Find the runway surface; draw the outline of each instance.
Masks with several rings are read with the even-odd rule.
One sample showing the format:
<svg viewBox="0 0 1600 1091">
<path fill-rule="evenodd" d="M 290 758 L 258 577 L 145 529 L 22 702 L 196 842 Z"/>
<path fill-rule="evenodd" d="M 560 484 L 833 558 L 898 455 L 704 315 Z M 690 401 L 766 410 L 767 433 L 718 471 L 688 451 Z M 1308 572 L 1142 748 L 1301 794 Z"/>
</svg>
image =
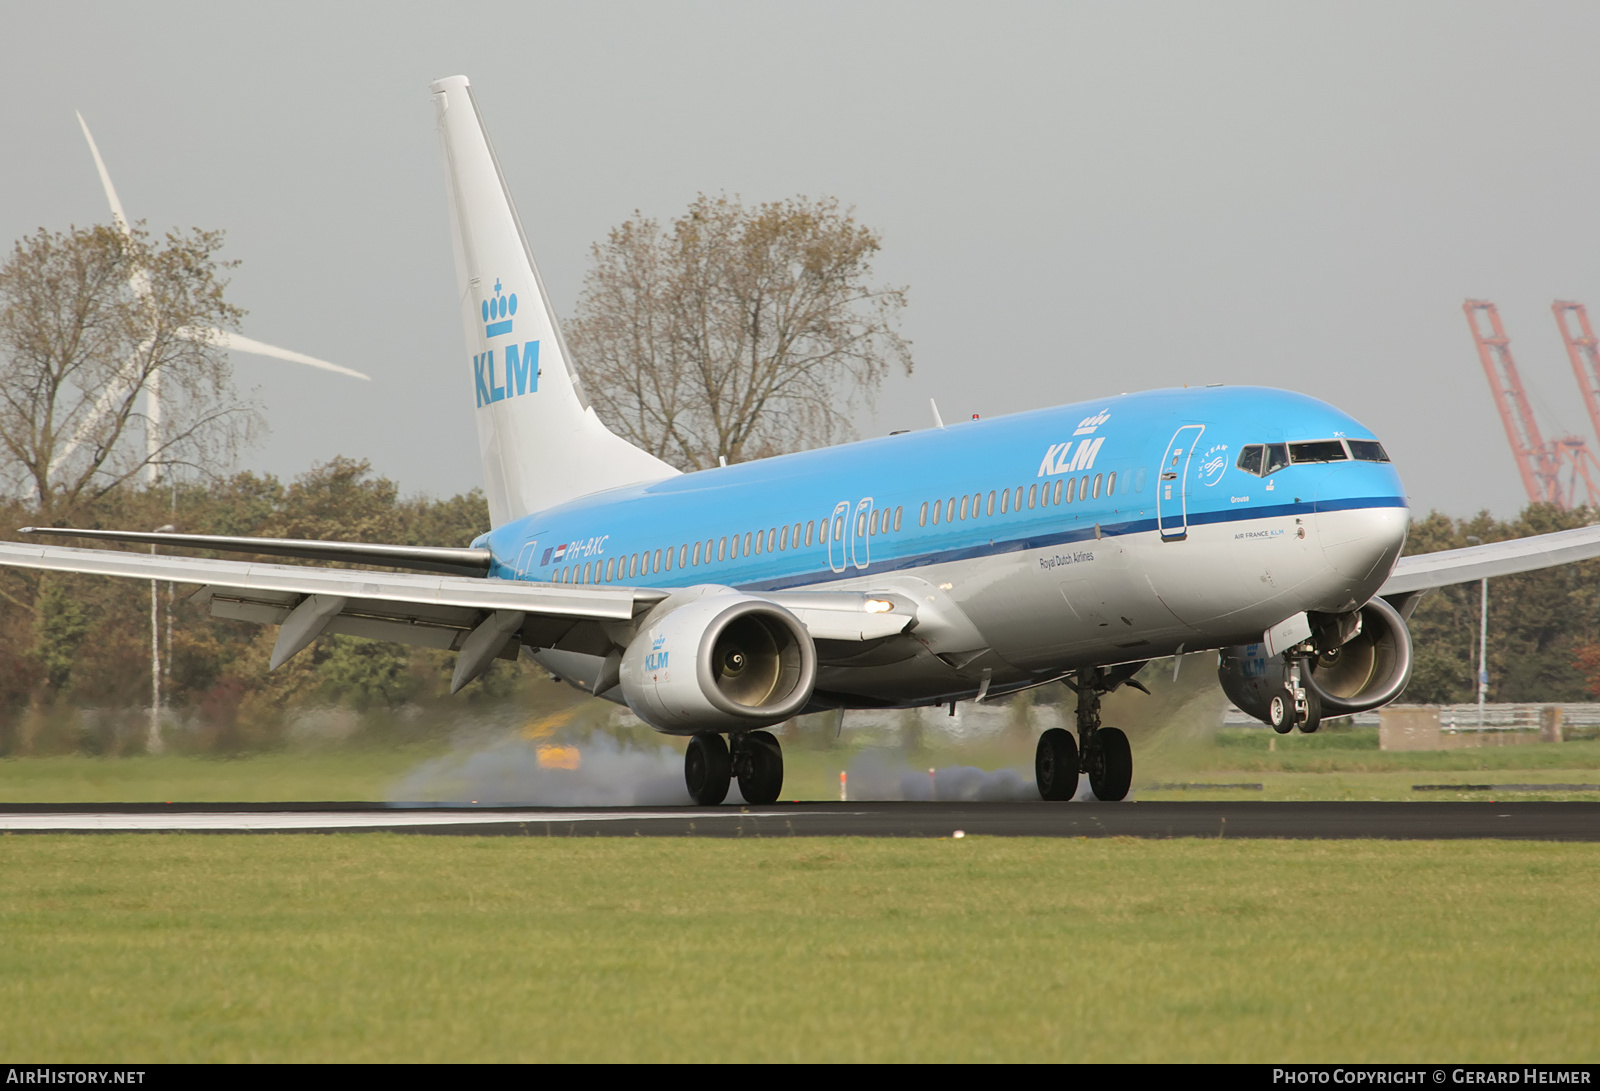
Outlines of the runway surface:
<svg viewBox="0 0 1600 1091">
<path fill-rule="evenodd" d="M 767 807 L 533 808 L 398 806 L 369 803 L 0 805 L 0 832 L 113 832 L 318 833 L 372 831 L 465 835 L 778 837 L 801 836 L 948 837 L 960 830 L 963 835 L 1072 837 L 1128 836 L 1145 838 L 1444 839 L 1477 838 L 1600 842 L 1600 803 L 1392 802 L 1371 803 L 1193 802 L 1119 803 L 801 803 Z"/>
</svg>

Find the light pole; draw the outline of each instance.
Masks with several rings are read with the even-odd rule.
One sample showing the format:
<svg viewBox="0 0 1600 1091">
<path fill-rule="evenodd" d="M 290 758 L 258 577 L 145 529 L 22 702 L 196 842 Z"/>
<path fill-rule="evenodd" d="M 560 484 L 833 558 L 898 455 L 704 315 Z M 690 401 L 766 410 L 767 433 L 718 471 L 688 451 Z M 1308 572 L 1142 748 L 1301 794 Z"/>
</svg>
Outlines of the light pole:
<svg viewBox="0 0 1600 1091">
<path fill-rule="evenodd" d="M 1486 661 L 1487 633 L 1487 576 L 1480 580 L 1480 639 L 1477 677 L 1478 723 L 1480 730 L 1484 727 L 1486 694 L 1488 681 Z M 1482 539 L 1476 536 L 1467 536 L 1466 540 L 1471 543 L 1482 545 Z"/>
<path fill-rule="evenodd" d="M 161 700 L 161 667 L 158 580 L 151 579 L 151 673 L 152 701 L 146 751 L 153 754 L 162 753 L 163 745 L 160 730 Z M 176 528 L 170 524 L 156 528 L 156 533 L 173 533 Z M 150 548 L 151 555 L 156 555 L 156 547 L 153 543 Z"/>
</svg>

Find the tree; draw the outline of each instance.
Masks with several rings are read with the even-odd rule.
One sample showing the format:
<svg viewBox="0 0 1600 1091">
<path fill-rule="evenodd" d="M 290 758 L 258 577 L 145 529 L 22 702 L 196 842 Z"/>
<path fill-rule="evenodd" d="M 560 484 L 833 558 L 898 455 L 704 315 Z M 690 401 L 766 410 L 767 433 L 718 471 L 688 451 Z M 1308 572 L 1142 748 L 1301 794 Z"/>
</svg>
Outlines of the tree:
<svg viewBox="0 0 1600 1091">
<path fill-rule="evenodd" d="M 195 230 L 154 243 L 141 227 L 125 233 L 107 225 L 54 233 L 42 229 L 19 243 L 0 273 L 0 435 L 1 475 L 14 494 L 31 494 L 43 516 L 93 502 L 149 467 L 192 467 L 209 473 L 228 461 L 257 424 L 257 414 L 233 393 L 227 358 L 205 331 L 235 327 L 242 312 L 224 299 L 223 264 L 214 257 L 222 242 L 221 233 Z"/>
<path fill-rule="evenodd" d="M 799 197 L 746 209 L 737 198 L 700 196 L 668 229 L 638 213 L 592 248 L 593 263 L 569 331 L 576 364 L 600 416 L 626 438 L 685 471 L 832 443 L 853 433 L 846 409 L 859 401 L 870 404 L 890 367 L 912 368 L 910 345 L 895 328 L 907 291 L 871 285 L 873 259 L 881 239 L 832 201 Z"/>
</svg>

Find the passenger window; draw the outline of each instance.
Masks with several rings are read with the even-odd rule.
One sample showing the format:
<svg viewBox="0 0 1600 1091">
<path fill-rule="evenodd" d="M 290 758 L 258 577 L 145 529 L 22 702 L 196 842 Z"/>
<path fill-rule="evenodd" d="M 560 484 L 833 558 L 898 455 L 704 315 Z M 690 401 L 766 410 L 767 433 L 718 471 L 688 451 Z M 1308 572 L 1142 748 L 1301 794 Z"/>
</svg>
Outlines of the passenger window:
<svg viewBox="0 0 1600 1091">
<path fill-rule="evenodd" d="M 935 502 L 933 506 L 932 521 L 935 526 L 939 525 L 942 519 L 943 509 L 943 502 Z"/>
<path fill-rule="evenodd" d="M 656 549 L 653 554 L 651 571 L 654 573 L 661 573 L 663 563 L 661 549 Z"/>
<path fill-rule="evenodd" d="M 1382 463 L 1391 461 L 1380 443 L 1372 440 L 1347 440 L 1352 455 L 1356 460 Z"/>
<path fill-rule="evenodd" d="M 1241 451 L 1236 463 L 1238 468 L 1254 475 L 1260 476 L 1262 472 L 1264 449 L 1262 445 L 1247 445 Z"/>
<path fill-rule="evenodd" d="M 1000 490 L 999 501 L 999 509 L 1002 514 L 1008 513 L 1010 494 L 1009 489 Z"/>
<path fill-rule="evenodd" d="M 717 554 L 717 561 L 723 561 L 726 556 L 727 539 L 725 537 L 718 539 Z"/>
<path fill-rule="evenodd" d="M 1064 482 L 1059 478 L 1054 485 L 1054 503 L 1058 505 L 1062 504 Z"/>
<path fill-rule="evenodd" d="M 1073 503 L 1075 499 L 1076 489 L 1076 479 L 1069 479 L 1066 481 L 1065 500 L 1067 504 Z"/>
<path fill-rule="evenodd" d="M 593 562 L 585 564 L 584 569 L 583 582 L 587 584 L 592 582 L 593 568 Z"/>
<path fill-rule="evenodd" d="M 666 571 L 671 572 L 674 567 L 674 549 L 668 548 L 665 554 Z"/>
<path fill-rule="evenodd" d="M 902 521 L 902 507 L 898 506 L 894 509 L 893 528 L 897 532 L 901 529 Z"/>
<path fill-rule="evenodd" d="M 764 551 L 764 533 L 757 532 L 754 536 L 754 555 L 761 555 Z"/>
<path fill-rule="evenodd" d="M 946 501 L 945 519 L 946 523 L 955 521 L 956 503 L 956 499 L 953 496 Z"/>
<path fill-rule="evenodd" d="M 1338 440 L 1299 442 L 1289 444 L 1290 459 L 1294 463 L 1321 463 L 1346 460 L 1347 456 L 1343 446 Z"/>
<path fill-rule="evenodd" d="M 1285 467 L 1289 464 L 1287 444 L 1267 444 L 1265 454 L 1266 463 L 1263 475 L 1269 475 Z"/>
<path fill-rule="evenodd" d="M 962 521 L 966 520 L 968 513 L 968 496 L 962 495 L 959 510 L 959 516 Z"/>
<path fill-rule="evenodd" d="M 777 533 L 777 528 L 769 528 L 767 535 L 767 549 L 769 553 L 776 549 Z"/>
<path fill-rule="evenodd" d="M 1028 492 L 1027 505 L 1031 511 L 1036 505 L 1036 501 L 1037 485 L 1030 485 Z"/>
<path fill-rule="evenodd" d="M 1024 487 L 1020 485 L 1016 487 L 1013 500 L 1013 506 L 1016 511 L 1020 512 L 1023 507 Z"/>
<path fill-rule="evenodd" d="M 789 548 L 790 534 L 791 527 L 785 525 L 782 532 L 779 545 L 780 551 L 785 551 Z"/>
<path fill-rule="evenodd" d="M 991 490 L 988 494 L 985 506 L 985 514 L 992 517 L 995 513 L 996 497 L 995 491 Z"/>
<path fill-rule="evenodd" d="M 686 566 L 689 553 L 689 546 L 685 544 L 680 546 L 678 562 L 679 569 Z"/>
<path fill-rule="evenodd" d="M 805 528 L 805 535 L 804 544 L 809 547 L 813 544 L 814 524 L 812 521 L 807 521 Z"/>
<path fill-rule="evenodd" d="M 864 510 L 857 512 L 855 534 L 857 538 L 867 537 L 866 524 L 867 513 Z"/>
<path fill-rule="evenodd" d="M 1090 478 L 1086 475 L 1079 480 L 1079 498 L 1087 502 L 1090 498 Z"/>
<path fill-rule="evenodd" d="M 1096 473 L 1093 484 L 1093 498 L 1098 499 L 1101 491 L 1102 475 Z"/>
<path fill-rule="evenodd" d="M 1108 475 L 1106 483 L 1106 495 L 1109 497 L 1113 495 L 1115 491 L 1115 485 L 1117 474 L 1114 470 Z"/>
<path fill-rule="evenodd" d="M 697 541 L 694 545 L 691 561 L 692 565 L 697 567 L 701 563 L 702 549 L 702 543 Z"/>
</svg>

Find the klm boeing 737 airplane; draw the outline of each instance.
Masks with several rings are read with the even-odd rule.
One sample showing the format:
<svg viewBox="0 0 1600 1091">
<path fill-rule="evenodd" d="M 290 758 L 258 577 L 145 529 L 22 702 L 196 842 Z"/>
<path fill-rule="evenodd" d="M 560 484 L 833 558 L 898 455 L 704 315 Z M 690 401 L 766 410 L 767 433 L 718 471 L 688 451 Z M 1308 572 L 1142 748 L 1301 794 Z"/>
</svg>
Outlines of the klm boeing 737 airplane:
<svg viewBox="0 0 1600 1091">
<path fill-rule="evenodd" d="M 1134 772 L 1127 735 L 1100 722 L 1100 702 L 1154 658 L 1217 649 L 1221 684 L 1238 706 L 1281 731 L 1315 731 L 1322 716 L 1374 709 L 1400 695 L 1412 671 L 1407 618 L 1425 589 L 1600 556 L 1600 527 L 1399 560 L 1410 517 L 1402 482 L 1379 439 L 1353 417 L 1310 397 L 1271 389 L 1210 387 L 1131 394 L 684 474 L 608 432 L 584 397 L 467 80 L 456 76 L 431 85 L 443 149 L 466 348 L 451 367 L 474 406 L 493 528 L 466 548 L 35 528 L 34 533 L 358 563 L 368 568 L 318 568 L 27 544 L 0 544 L 0 564 L 192 583 L 214 615 L 279 626 L 273 668 L 326 632 L 457 650 L 456 691 L 500 658 L 526 657 L 583 691 L 624 704 L 657 731 L 690 737 L 684 768 L 690 795 L 702 805 L 723 802 L 735 777 L 746 802 L 774 802 L 784 779 L 781 746 L 767 728 L 802 713 L 979 701 L 1058 681 L 1076 691 L 1076 731 L 1047 730 L 1037 743 L 1036 778 L 1043 799 L 1071 800 L 1084 773 L 1098 800 L 1124 799 Z"/>
</svg>

